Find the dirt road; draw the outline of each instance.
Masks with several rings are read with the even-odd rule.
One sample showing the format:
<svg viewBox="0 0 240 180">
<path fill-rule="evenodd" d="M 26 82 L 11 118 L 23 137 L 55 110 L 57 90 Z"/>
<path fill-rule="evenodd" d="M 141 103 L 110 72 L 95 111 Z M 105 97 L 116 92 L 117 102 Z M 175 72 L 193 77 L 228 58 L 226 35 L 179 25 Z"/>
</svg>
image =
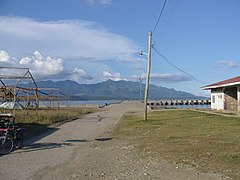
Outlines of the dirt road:
<svg viewBox="0 0 240 180">
<path fill-rule="evenodd" d="M 127 141 L 119 141 L 111 137 L 111 131 L 114 126 L 126 112 L 142 112 L 143 108 L 142 104 L 135 102 L 125 102 L 105 107 L 102 111 L 84 116 L 83 118 L 64 124 L 57 128 L 50 130 L 43 135 L 27 142 L 22 150 L 17 150 L 5 156 L 0 156 L 0 179 L 18 180 L 33 179 L 224 179 L 221 175 L 208 173 L 200 173 L 190 167 L 180 167 L 164 161 L 157 162 L 149 156 L 141 160 L 135 152 L 134 147 L 128 145 Z"/>
</svg>

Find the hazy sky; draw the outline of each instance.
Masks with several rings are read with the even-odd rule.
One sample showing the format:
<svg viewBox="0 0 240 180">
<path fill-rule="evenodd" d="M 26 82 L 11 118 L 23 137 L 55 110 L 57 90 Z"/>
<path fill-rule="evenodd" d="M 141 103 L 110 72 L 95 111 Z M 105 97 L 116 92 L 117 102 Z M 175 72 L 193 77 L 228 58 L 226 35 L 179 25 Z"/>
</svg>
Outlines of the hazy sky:
<svg viewBox="0 0 240 180">
<path fill-rule="evenodd" d="M 0 66 L 30 67 L 35 79 L 42 80 L 51 79 L 55 80 L 70 79 L 82 83 L 94 83 L 109 79 L 138 81 L 138 77 L 144 77 L 146 72 L 147 56 L 139 56 L 138 52 L 142 50 L 147 52 L 148 40 L 148 32 L 153 30 L 163 4 L 165 0 L 34 0 L 0 0 Z M 153 35 L 153 45 L 155 49 L 166 57 L 170 63 L 161 57 L 152 49 L 151 83 L 162 86 L 201 95 L 207 93 L 199 89 L 202 86 L 234 77 L 239 75 L 240 65 L 240 0 L 168 0 L 161 19 Z"/>
</svg>

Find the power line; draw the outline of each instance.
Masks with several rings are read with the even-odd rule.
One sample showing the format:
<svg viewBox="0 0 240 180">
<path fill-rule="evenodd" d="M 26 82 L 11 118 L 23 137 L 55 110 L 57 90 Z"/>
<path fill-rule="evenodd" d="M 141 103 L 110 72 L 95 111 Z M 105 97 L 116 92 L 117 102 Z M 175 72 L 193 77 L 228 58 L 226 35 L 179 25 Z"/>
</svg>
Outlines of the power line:
<svg viewBox="0 0 240 180">
<path fill-rule="evenodd" d="M 170 65 L 178 70 L 183 73 L 190 77 L 192 79 L 196 81 L 201 84 L 210 84 L 207 82 L 201 81 L 199 80 L 189 73 L 183 70 L 170 61 L 167 57 L 162 54 L 154 47 L 152 47 L 155 52 L 161 57 Z"/>
<path fill-rule="evenodd" d="M 166 31 L 172 18 L 178 2 L 178 0 L 176 0 L 171 12 L 170 16 L 168 17 L 167 22 L 164 29 L 163 29 L 162 33 L 159 38 L 159 41 L 160 43 L 166 33 Z"/>
<path fill-rule="evenodd" d="M 161 18 L 166 4 L 167 0 L 165 0 L 161 10 L 158 18 L 156 22 L 155 26 L 152 31 L 154 34 L 154 32 L 156 29 Z"/>
</svg>

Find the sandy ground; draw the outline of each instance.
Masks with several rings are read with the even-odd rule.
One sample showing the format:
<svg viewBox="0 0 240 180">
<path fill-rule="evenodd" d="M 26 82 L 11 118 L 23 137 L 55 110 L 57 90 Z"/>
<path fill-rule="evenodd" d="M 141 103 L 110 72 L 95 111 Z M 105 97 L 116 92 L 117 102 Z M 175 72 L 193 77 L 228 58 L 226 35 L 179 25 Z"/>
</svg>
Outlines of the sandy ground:
<svg viewBox="0 0 240 180">
<path fill-rule="evenodd" d="M 102 111 L 87 115 L 82 118 L 62 125 L 57 128 L 50 130 L 44 134 L 30 141 L 26 142 L 23 149 L 14 151 L 8 155 L 0 156 L 0 179 L 18 180 L 33 179 L 109 179 L 115 180 L 120 179 L 177 179 L 175 180 L 188 179 L 204 180 L 211 179 L 225 179 L 227 178 L 219 174 L 209 173 L 201 173 L 190 167 L 175 164 L 171 164 L 163 160 L 160 161 L 153 159 L 146 154 L 145 158 L 140 158 L 134 146 L 129 144 L 127 140 L 118 140 L 111 137 L 111 132 L 114 126 L 126 112 L 137 112 L 142 113 L 143 109 L 143 105 L 137 102 L 124 102 L 120 104 L 116 104 L 105 107 Z"/>
</svg>

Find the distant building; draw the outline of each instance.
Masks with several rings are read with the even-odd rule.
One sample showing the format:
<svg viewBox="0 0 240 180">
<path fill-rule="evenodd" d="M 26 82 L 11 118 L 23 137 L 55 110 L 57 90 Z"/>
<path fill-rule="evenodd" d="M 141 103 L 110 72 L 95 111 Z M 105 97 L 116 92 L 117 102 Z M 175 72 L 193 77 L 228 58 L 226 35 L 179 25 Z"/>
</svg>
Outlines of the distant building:
<svg viewBox="0 0 240 180">
<path fill-rule="evenodd" d="M 201 89 L 206 90 L 211 90 L 211 109 L 222 110 L 236 111 L 240 112 L 240 76 L 236 77 L 219 82 L 202 87 Z"/>
</svg>

